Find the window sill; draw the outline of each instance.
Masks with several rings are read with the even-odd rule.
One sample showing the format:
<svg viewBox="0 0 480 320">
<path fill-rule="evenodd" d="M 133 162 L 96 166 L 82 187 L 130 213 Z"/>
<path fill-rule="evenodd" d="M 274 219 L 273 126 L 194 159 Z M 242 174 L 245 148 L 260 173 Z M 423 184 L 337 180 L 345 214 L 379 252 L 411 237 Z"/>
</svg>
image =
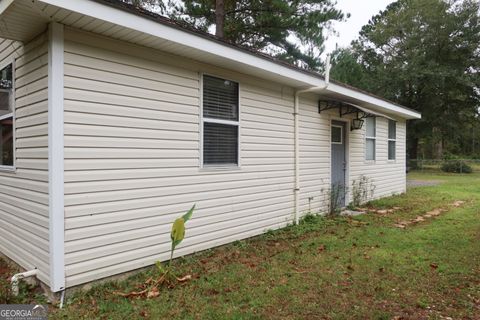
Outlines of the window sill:
<svg viewBox="0 0 480 320">
<path fill-rule="evenodd" d="M 232 165 L 219 166 L 215 166 L 211 165 L 213 166 L 204 166 L 199 168 L 199 171 L 202 172 L 222 171 L 236 171 L 241 170 L 241 168 L 240 166 Z"/>
<path fill-rule="evenodd" d="M 12 166 L 4 166 L 0 165 L 0 172 L 6 172 L 15 173 L 16 171 L 16 167 Z"/>
</svg>

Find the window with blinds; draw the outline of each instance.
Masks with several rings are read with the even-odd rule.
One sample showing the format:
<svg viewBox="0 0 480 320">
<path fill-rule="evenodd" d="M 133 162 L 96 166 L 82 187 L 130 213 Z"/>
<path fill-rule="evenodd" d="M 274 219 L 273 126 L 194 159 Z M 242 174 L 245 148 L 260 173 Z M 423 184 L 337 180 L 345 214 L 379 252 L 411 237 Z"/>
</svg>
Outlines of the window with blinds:
<svg viewBox="0 0 480 320">
<path fill-rule="evenodd" d="M 376 118 L 374 117 L 367 117 L 366 120 L 366 128 L 365 137 L 366 141 L 365 156 L 366 160 L 375 160 L 376 158 Z"/>
<path fill-rule="evenodd" d="M 396 158 L 396 122 L 393 120 L 389 120 L 388 125 L 388 159 L 391 160 L 395 160 Z"/>
<path fill-rule="evenodd" d="M 220 78 L 204 75 L 203 78 L 203 94 L 202 98 L 203 104 L 203 165 L 208 166 L 213 166 L 238 165 L 238 160 L 239 156 L 238 151 L 239 119 L 239 88 L 238 83 Z"/>
<path fill-rule="evenodd" d="M 13 79 L 13 65 L 9 64 L 0 71 L 0 169 L 5 168 L 9 169 L 14 166 L 15 157 L 14 124 L 15 119 L 13 114 L 14 110 L 13 101 L 14 94 Z"/>
</svg>

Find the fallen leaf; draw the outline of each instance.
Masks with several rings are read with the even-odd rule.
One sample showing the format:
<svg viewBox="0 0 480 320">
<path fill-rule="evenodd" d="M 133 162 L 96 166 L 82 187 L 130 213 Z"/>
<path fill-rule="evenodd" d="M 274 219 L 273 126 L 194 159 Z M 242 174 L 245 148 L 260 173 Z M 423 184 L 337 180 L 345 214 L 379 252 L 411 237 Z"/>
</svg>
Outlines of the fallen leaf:
<svg viewBox="0 0 480 320">
<path fill-rule="evenodd" d="M 461 206 L 466 202 L 458 200 L 456 201 L 452 204 L 454 207 L 459 207 Z"/>
<path fill-rule="evenodd" d="M 151 298 L 158 297 L 160 293 L 159 292 L 157 287 L 153 287 L 149 292 L 148 291 L 147 298 Z"/>
<path fill-rule="evenodd" d="M 134 291 L 127 293 L 120 292 L 116 291 L 113 292 L 114 295 L 116 295 L 124 297 L 128 297 L 139 296 L 143 295 L 148 292 L 148 289 L 144 289 L 146 290 L 138 291 Z"/>
<path fill-rule="evenodd" d="M 186 276 L 179 278 L 177 278 L 177 281 L 180 282 L 184 282 L 192 279 L 192 276 L 190 275 L 186 275 Z"/>
<path fill-rule="evenodd" d="M 421 216 L 417 216 L 416 218 L 411 221 L 416 222 L 422 222 L 426 220 Z"/>
<path fill-rule="evenodd" d="M 432 216 L 439 216 L 444 210 L 445 209 L 441 209 L 437 208 L 438 209 L 435 209 L 426 213 L 427 214 L 431 215 Z"/>
</svg>

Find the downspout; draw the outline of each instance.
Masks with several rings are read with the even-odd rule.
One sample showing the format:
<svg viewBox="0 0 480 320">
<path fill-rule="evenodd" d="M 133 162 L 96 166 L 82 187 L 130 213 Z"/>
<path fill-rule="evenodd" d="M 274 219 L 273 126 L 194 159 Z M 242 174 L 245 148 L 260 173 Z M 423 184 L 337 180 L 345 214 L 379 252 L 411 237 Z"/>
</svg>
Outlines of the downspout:
<svg viewBox="0 0 480 320">
<path fill-rule="evenodd" d="M 294 216 L 295 224 L 299 224 L 299 198 L 300 188 L 299 167 L 300 163 L 299 150 L 299 95 L 303 93 L 314 91 L 319 91 L 321 92 L 326 90 L 329 84 L 329 75 L 331 66 L 330 61 L 330 55 L 327 55 L 325 75 L 324 74 L 325 81 L 324 85 L 319 87 L 313 87 L 306 89 L 300 90 L 296 90 L 294 96 L 294 158 L 294 172 L 295 176 L 294 189 Z"/>
<path fill-rule="evenodd" d="M 11 281 L 11 286 L 12 292 L 14 296 L 18 296 L 19 292 L 19 281 L 25 278 L 36 276 L 38 273 L 38 269 L 34 269 L 22 273 L 18 273 L 12 276 Z"/>
</svg>

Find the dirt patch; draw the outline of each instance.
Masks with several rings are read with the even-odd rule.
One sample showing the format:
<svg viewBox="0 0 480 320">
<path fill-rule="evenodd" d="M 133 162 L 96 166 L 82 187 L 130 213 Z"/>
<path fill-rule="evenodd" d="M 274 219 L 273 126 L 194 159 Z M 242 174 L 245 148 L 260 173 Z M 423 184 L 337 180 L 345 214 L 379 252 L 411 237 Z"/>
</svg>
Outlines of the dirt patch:
<svg viewBox="0 0 480 320">
<path fill-rule="evenodd" d="M 442 182 L 438 180 L 423 180 L 411 179 L 407 179 L 407 188 L 411 188 L 427 186 L 435 186 L 440 184 Z"/>
<path fill-rule="evenodd" d="M 445 212 L 446 212 L 450 209 L 447 207 L 445 208 L 436 208 L 412 219 L 401 221 L 399 222 L 394 225 L 395 227 L 403 229 L 410 225 L 416 224 L 438 216 Z M 457 208 L 463 206 L 463 205 L 466 201 L 464 201 L 458 200 L 449 205 L 449 207 Z"/>
</svg>

